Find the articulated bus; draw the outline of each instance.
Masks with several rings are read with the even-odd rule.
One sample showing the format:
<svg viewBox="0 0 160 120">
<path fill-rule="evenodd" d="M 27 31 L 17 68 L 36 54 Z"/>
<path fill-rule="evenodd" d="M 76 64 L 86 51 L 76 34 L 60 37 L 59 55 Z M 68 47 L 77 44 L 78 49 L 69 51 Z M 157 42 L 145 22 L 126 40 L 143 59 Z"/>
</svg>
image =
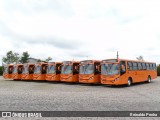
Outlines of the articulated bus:
<svg viewBox="0 0 160 120">
<path fill-rule="evenodd" d="M 20 79 L 25 80 L 33 80 L 34 67 L 35 65 L 30 63 L 26 63 L 25 65 L 24 63 L 22 74 L 22 78 Z"/>
<path fill-rule="evenodd" d="M 46 80 L 49 81 L 60 81 L 60 72 L 61 74 L 60 68 L 62 64 L 63 63 L 57 62 L 50 62 L 52 63 L 48 63 L 47 69 Z"/>
<path fill-rule="evenodd" d="M 13 66 L 14 65 L 11 64 L 3 66 L 3 78 L 6 79 L 11 79 L 12 78 Z"/>
<path fill-rule="evenodd" d="M 79 82 L 82 83 L 100 83 L 100 70 L 99 72 L 100 61 L 96 60 L 85 60 L 80 62 L 79 73 Z"/>
<path fill-rule="evenodd" d="M 47 67 L 48 64 L 44 62 L 40 63 L 35 64 L 33 78 L 33 80 L 45 80 L 46 79 L 46 75 Z"/>
<path fill-rule="evenodd" d="M 17 64 L 13 66 L 12 79 L 15 80 L 21 80 L 23 67 L 23 64 Z"/>
<path fill-rule="evenodd" d="M 141 82 L 148 81 L 146 82 L 151 82 L 151 79 L 155 79 L 157 76 L 156 63 L 141 61 L 132 60 L 116 59 L 108 59 L 106 60 L 102 60 L 101 63 L 101 84 L 116 85 L 121 85 L 126 84 L 127 86 L 131 86 L 132 83 Z"/>
<path fill-rule="evenodd" d="M 79 62 L 77 61 L 64 61 L 63 63 L 62 61 L 61 73 L 60 80 L 64 82 L 78 82 L 79 76 L 79 70 L 78 72 Z"/>
</svg>

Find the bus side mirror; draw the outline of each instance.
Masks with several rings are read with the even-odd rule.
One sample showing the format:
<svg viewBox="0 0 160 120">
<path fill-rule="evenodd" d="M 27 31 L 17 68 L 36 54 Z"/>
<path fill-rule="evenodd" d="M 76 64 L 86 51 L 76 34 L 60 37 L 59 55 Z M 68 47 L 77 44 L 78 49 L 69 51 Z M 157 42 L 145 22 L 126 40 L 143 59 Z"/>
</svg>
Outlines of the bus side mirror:
<svg viewBox="0 0 160 120">
<path fill-rule="evenodd" d="M 77 70 L 77 66 L 75 66 L 75 70 Z"/>
<path fill-rule="evenodd" d="M 61 66 L 58 66 L 58 71 L 61 71 Z"/>
<path fill-rule="evenodd" d="M 76 67 L 75 65 L 75 70 L 79 70 L 79 66 L 81 65 L 77 65 Z"/>
<path fill-rule="evenodd" d="M 100 65 L 99 65 L 97 67 L 96 65 L 96 69 L 98 70 L 99 73 L 100 71 Z"/>
</svg>

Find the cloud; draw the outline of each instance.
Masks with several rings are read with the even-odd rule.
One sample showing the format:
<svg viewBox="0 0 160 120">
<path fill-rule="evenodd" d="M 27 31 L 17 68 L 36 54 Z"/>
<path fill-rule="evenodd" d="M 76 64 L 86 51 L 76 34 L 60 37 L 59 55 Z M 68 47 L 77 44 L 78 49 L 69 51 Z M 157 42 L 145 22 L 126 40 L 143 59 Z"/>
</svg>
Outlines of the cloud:
<svg viewBox="0 0 160 120">
<path fill-rule="evenodd" d="M 77 42 L 73 40 L 67 40 L 59 38 L 52 37 L 44 38 L 46 37 L 31 38 L 19 37 L 19 40 L 16 42 L 20 42 L 34 45 L 39 44 L 47 45 L 58 48 L 59 49 L 64 49 L 73 50 L 79 48 L 77 47 L 81 47 L 78 45 L 82 42 L 78 42 L 77 40 Z"/>
<path fill-rule="evenodd" d="M 62 1 L 56 0 L 44 0 L 46 1 L 40 0 L 13 0 L 15 1 L 10 0 L 8 1 L 3 1 L 3 5 L 5 10 L 9 13 L 10 13 L 10 15 L 15 12 L 18 11 L 20 11 L 26 14 L 30 14 L 37 13 L 47 12 L 51 11 L 62 17 L 66 17 L 73 16 L 74 14 L 74 13 L 71 8 L 70 5 L 67 0 L 60 0 Z"/>
<path fill-rule="evenodd" d="M 0 41 L 4 44 L 0 44 L 0 55 L 4 55 L 9 50 L 14 50 L 21 53 L 28 50 L 32 57 L 44 58 L 50 56 L 54 58 L 54 60 L 77 59 L 82 59 L 87 56 L 94 59 L 116 58 L 116 53 L 118 50 L 121 58 L 134 59 L 141 54 L 147 60 L 159 62 L 158 58 L 154 57 L 150 57 L 154 54 L 160 56 L 159 42 L 160 28 L 160 23 L 159 25 L 160 17 L 158 16 L 160 9 L 160 2 L 148 0 L 148 1 L 140 0 L 128 1 L 124 0 L 118 1 L 120 0 L 82 0 L 78 1 L 72 0 L 65 0 L 61 1 L 57 0 L 45 0 L 47 1 L 39 0 L 17 0 L 13 1 L 0 1 Z"/>
</svg>

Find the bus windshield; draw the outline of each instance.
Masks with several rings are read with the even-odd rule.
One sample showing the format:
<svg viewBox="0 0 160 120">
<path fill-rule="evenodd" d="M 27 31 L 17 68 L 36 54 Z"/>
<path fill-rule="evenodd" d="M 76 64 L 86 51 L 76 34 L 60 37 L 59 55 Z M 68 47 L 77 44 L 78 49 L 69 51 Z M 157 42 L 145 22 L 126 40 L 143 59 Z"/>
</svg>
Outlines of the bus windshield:
<svg viewBox="0 0 160 120">
<path fill-rule="evenodd" d="M 53 65 L 49 65 L 47 68 L 47 73 L 50 74 L 54 74 L 55 72 L 55 66 Z"/>
<path fill-rule="evenodd" d="M 109 63 L 109 65 L 107 62 L 106 64 L 102 64 L 101 67 L 101 74 L 104 75 L 115 75 L 120 74 L 119 65 L 120 64 L 111 63 L 113 64 Z"/>
<path fill-rule="evenodd" d="M 28 73 L 28 66 L 24 66 L 23 69 L 22 73 Z"/>
<path fill-rule="evenodd" d="M 34 70 L 34 74 L 40 74 L 41 72 L 41 66 L 37 65 L 39 66 L 35 66 Z"/>
<path fill-rule="evenodd" d="M 17 66 L 14 66 L 13 69 L 13 73 L 17 73 Z"/>
<path fill-rule="evenodd" d="M 63 65 L 61 69 L 63 75 L 64 74 L 68 74 L 72 73 L 72 66 L 70 65 Z"/>
<path fill-rule="evenodd" d="M 8 67 L 3 67 L 3 73 L 8 73 Z"/>
<path fill-rule="evenodd" d="M 86 65 L 81 65 L 80 68 L 80 74 L 93 74 L 94 72 L 94 65 L 92 64 L 84 64 Z"/>
</svg>

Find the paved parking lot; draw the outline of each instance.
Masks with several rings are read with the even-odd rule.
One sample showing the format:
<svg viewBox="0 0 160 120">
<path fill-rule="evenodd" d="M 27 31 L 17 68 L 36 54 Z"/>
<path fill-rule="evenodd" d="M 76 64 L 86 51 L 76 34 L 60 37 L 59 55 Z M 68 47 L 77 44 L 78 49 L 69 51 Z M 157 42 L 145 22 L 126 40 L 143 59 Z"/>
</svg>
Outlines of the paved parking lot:
<svg viewBox="0 0 160 120">
<path fill-rule="evenodd" d="M 75 111 L 90 111 L 88 110 L 97 111 L 138 111 L 149 111 L 147 110 L 154 111 L 160 111 L 160 77 L 150 83 L 143 83 L 134 85 L 130 87 L 114 87 L 103 85 L 97 85 L 77 84 L 52 82 L 40 81 L 23 81 L 3 80 L 1 76 L 0 81 L 0 111 L 9 111 L 13 110 L 22 111 Z"/>
</svg>

